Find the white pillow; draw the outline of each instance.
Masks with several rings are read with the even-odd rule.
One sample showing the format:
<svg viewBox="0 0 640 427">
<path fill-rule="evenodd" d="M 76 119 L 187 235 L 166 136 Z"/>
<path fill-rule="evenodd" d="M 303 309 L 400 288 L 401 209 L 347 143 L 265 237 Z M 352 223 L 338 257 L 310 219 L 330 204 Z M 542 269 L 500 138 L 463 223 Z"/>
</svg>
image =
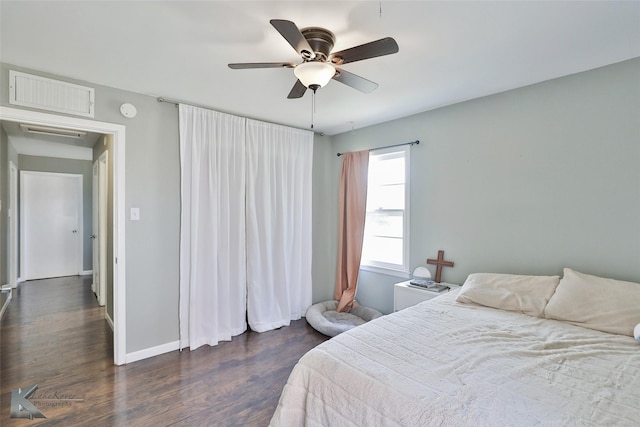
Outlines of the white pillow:
<svg viewBox="0 0 640 427">
<path fill-rule="evenodd" d="M 545 309 L 544 313 L 547 318 L 566 321 L 584 327 L 610 333 L 633 336 L 635 325 L 640 322 L 640 284 L 636 283 L 598 277 L 578 272 L 565 267 L 564 276 Z"/>
<path fill-rule="evenodd" d="M 532 316 L 543 317 L 544 309 L 549 300 L 554 293 L 559 281 L 559 276 L 540 276 L 482 273 L 476 273 L 468 276 L 455 301 L 466 303 L 474 303 L 486 306 L 505 310 L 521 312 Z"/>
</svg>

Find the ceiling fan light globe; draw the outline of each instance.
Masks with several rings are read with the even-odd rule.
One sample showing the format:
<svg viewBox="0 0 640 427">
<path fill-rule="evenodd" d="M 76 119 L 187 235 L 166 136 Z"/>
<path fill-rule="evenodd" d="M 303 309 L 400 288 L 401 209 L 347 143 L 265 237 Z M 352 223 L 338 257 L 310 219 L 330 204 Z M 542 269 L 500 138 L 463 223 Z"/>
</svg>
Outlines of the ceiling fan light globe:
<svg viewBox="0 0 640 427">
<path fill-rule="evenodd" d="M 294 73 L 303 85 L 308 88 L 313 85 L 316 85 L 320 87 L 324 87 L 336 73 L 335 68 L 331 65 L 324 62 L 310 61 L 297 65 L 294 69 Z"/>
</svg>

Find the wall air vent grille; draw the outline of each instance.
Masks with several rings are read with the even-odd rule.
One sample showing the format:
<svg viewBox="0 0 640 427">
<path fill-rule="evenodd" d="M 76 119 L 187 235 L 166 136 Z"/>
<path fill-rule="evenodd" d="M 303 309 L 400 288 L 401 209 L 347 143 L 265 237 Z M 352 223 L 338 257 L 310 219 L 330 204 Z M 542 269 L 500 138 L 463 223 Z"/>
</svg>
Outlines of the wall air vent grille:
<svg viewBox="0 0 640 427">
<path fill-rule="evenodd" d="M 24 73 L 11 70 L 9 87 L 10 91 L 10 104 L 39 109 L 87 117 L 94 117 L 94 107 L 95 89 L 83 86 Z"/>
</svg>

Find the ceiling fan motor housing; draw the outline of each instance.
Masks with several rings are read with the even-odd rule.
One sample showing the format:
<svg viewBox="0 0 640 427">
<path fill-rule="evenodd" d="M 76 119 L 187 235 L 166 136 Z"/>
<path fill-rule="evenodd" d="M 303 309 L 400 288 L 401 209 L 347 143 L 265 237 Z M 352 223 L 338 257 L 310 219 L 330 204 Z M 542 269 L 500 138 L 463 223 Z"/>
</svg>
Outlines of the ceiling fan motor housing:
<svg viewBox="0 0 640 427">
<path fill-rule="evenodd" d="M 301 33 L 307 41 L 313 50 L 316 56 L 316 58 L 322 61 L 326 61 L 335 43 L 335 35 L 330 31 L 326 29 L 318 27 L 309 27 L 300 30 Z M 307 57 L 303 52 L 303 57 L 307 60 L 311 58 L 312 54 Z"/>
</svg>

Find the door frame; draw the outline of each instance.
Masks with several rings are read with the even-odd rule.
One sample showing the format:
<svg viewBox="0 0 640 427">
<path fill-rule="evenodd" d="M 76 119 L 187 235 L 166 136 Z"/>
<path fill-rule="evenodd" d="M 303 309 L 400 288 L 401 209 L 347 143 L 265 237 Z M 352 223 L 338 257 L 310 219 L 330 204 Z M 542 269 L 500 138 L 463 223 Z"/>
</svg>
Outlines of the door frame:
<svg viewBox="0 0 640 427">
<path fill-rule="evenodd" d="M 99 279 L 98 275 L 100 270 L 99 265 L 99 252 L 97 247 L 98 243 L 97 242 L 96 225 L 98 222 L 99 209 L 98 202 L 98 177 L 97 179 L 98 171 L 98 160 L 94 160 L 92 166 L 92 230 L 90 230 L 91 235 L 90 236 L 92 248 L 92 283 L 91 288 L 98 299 L 99 303 L 99 289 L 97 289 L 96 284 L 99 284 Z"/>
<path fill-rule="evenodd" d="M 93 180 L 92 185 L 93 205 L 92 209 L 93 225 L 92 233 L 93 261 L 93 290 L 97 297 L 99 305 L 104 306 L 106 303 L 106 275 L 107 253 L 107 225 L 108 169 L 108 150 L 105 150 L 93 164 Z"/>
<path fill-rule="evenodd" d="M 107 211 L 108 207 L 108 190 L 109 186 L 108 179 L 108 172 L 109 168 L 108 159 L 108 149 L 98 157 L 99 172 L 98 177 L 99 182 L 98 187 L 98 222 L 99 264 L 100 268 L 99 271 L 100 301 L 102 305 L 106 304 L 107 293 L 106 289 L 107 279 L 107 269 L 108 233 Z"/>
<path fill-rule="evenodd" d="M 74 230 L 76 241 L 74 251 L 75 264 L 74 267 L 75 274 L 80 274 L 83 270 L 84 229 L 83 212 L 83 176 L 80 174 L 66 173 L 46 172 L 26 170 L 20 170 L 20 177 L 21 183 L 24 184 L 27 176 L 56 177 L 63 177 L 73 179 L 76 183 L 77 187 L 76 200 L 78 204 L 76 230 Z M 26 191 L 29 189 L 24 185 L 20 185 L 20 239 L 21 243 L 20 250 L 20 269 L 25 280 L 31 280 L 35 278 L 29 274 L 32 271 L 28 268 L 32 260 L 28 259 L 26 255 L 27 246 L 25 243 L 27 222 L 25 204 L 28 198 Z"/>
<path fill-rule="evenodd" d="M 19 214 L 18 201 L 18 167 L 11 161 L 9 161 L 9 224 L 8 228 L 9 242 L 9 283 L 12 288 L 17 288 L 18 278 L 18 231 L 18 223 L 17 219 Z"/>
<path fill-rule="evenodd" d="M 126 283 L 125 218 L 125 144 L 126 140 L 125 135 L 126 127 L 120 124 L 110 123 L 15 108 L 0 106 L 0 120 L 47 126 L 51 126 L 112 135 L 113 139 L 113 178 L 111 184 L 113 192 L 113 263 L 114 331 L 114 361 L 116 365 L 126 364 Z"/>
</svg>

